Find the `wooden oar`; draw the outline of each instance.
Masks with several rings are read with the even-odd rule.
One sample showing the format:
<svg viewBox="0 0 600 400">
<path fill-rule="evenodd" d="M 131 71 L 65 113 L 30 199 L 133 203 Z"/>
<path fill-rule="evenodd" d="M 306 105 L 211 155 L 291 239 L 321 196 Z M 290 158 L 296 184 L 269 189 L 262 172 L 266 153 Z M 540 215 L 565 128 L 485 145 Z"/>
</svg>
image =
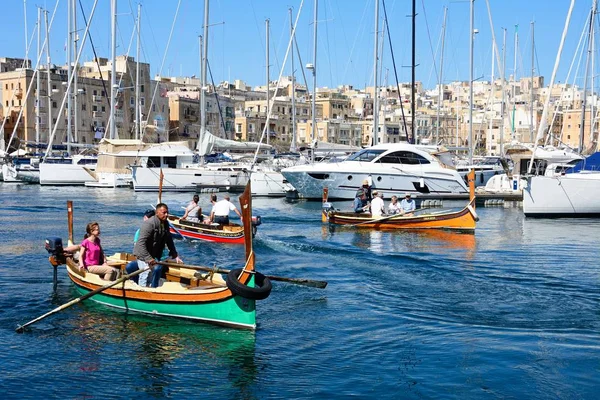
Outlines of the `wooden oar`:
<svg viewBox="0 0 600 400">
<path fill-rule="evenodd" d="M 280 281 L 295 284 L 312 287 L 319 288 L 325 288 L 329 282 L 297 278 L 291 278 L 276 276 L 269 275 L 265 275 L 268 279 L 275 281 Z M 230 270 L 218 268 L 214 268 L 175 263 L 165 262 L 157 262 L 157 264 L 173 267 L 178 267 L 208 272 L 214 272 L 222 274 L 226 274 L 230 272 Z"/>
<path fill-rule="evenodd" d="M 22 333 L 26 327 L 61 311 L 87 299 L 97 294 L 102 292 L 107 289 L 119 284 L 135 276 L 140 274 L 149 268 L 140 269 L 128 275 L 124 275 L 124 276 L 114 281 L 109 283 L 86 294 L 78 298 L 72 300 L 33 320 L 17 327 L 16 330 L 17 333 Z"/>
</svg>

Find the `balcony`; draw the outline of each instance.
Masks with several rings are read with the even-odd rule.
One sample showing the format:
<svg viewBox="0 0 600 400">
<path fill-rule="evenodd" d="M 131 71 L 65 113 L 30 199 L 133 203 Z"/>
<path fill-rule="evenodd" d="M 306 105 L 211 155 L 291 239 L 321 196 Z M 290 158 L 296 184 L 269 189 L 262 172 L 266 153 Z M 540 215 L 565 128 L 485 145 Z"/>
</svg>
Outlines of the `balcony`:
<svg viewBox="0 0 600 400">
<path fill-rule="evenodd" d="M 102 96 L 97 95 L 93 95 L 92 98 L 93 102 L 101 102 L 102 100 Z"/>
</svg>

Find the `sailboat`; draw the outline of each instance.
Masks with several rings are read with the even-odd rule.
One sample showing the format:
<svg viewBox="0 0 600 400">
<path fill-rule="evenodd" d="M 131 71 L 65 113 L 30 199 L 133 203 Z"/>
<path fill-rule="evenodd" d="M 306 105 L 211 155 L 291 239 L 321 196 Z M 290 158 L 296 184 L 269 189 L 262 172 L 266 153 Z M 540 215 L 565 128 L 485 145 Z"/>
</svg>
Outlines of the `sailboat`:
<svg viewBox="0 0 600 400">
<path fill-rule="evenodd" d="M 548 167 L 544 175 L 531 175 L 526 178 L 526 184 L 523 191 L 523 212 L 528 217 L 600 217 L 600 173 L 596 159 L 600 158 L 597 153 L 587 159 L 579 162 L 578 166 L 571 168 L 554 168 Z M 580 131 L 579 150 L 583 149 L 583 138 L 585 123 L 586 103 L 585 99 L 586 95 L 587 79 L 583 89 L 582 118 Z M 596 1 L 594 0 L 590 13 L 592 21 L 589 25 L 589 37 L 588 46 L 593 47 L 595 21 L 596 15 Z M 573 7 L 574 0 L 572 0 L 566 22 L 562 40 L 557 56 L 553 79 L 559 62 L 562 49 Z M 545 105 L 542 121 L 543 123 L 548 112 L 549 97 Z M 542 137 L 544 132 L 542 123 L 538 132 L 538 140 Z M 590 123 L 590 131 L 593 132 L 593 123 Z"/>
<path fill-rule="evenodd" d="M 51 134 L 45 156 L 39 166 L 40 172 L 40 185 L 82 185 L 95 179 L 85 170 L 94 170 L 97 163 L 97 150 L 87 145 L 79 145 L 72 142 L 72 127 L 78 123 L 72 123 L 75 109 L 72 103 L 73 97 L 72 88 L 77 79 L 77 68 L 82 51 L 89 32 L 94 10 L 93 9 L 86 27 L 82 43 L 76 55 L 76 60 L 72 60 L 71 54 L 74 45 L 73 36 L 77 29 L 74 14 L 76 10 L 73 4 L 69 2 L 68 9 L 68 20 L 67 24 L 69 33 L 67 43 L 67 86 L 66 93 L 59 110 L 58 115 L 62 115 L 66 101 L 67 105 L 67 153 L 52 154 L 52 145 L 56 132 L 58 124 L 55 124 Z M 80 153 L 75 155 L 71 154 L 71 149 L 80 147 L 85 149 Z"/>
</svg>

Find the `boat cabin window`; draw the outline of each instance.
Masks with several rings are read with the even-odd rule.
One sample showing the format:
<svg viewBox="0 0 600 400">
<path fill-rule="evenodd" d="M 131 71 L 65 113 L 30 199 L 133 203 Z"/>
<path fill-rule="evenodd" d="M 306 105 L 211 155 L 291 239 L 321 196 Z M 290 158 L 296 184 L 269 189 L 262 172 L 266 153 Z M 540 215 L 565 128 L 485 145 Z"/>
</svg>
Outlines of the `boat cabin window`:
<svg viewBox="0 0 600 400">
<path fill-rule="evenodd" d="M 80 159 L 77 163 L 77 165 L 84 165 L 95 164 L 97 163 L 97 159 L 93 159 L 83 158 L 84 159 Z"/>
<path fill-rule="evenodd" d="M 148 157 L 147 163 L 147 167 L 150 168 L 157 167 L 157 168 L 161 166 L 161 164 L 160 157 L 154 156 L 150 157 Z"/>
<path fill-rule="evenodd" d="M 418 154 L 414 153 L 410 151 L 396 151 L 381 157 L 377 162 L 389 164 L 403 164 L 407 165 L 426 164 L 431 163 L 426 158 Z"/>
<path fill-rule="evenodd" d="M 380 155 L 386 151 L 384 150 L 364 149 L 360 151 L 353 154 L 347 158 L 347 161 L 353 161 L 370 162 Z"/>
<path fill-rule="evenodd" d="M 167 167 L 168 168 L 176 168 L 177 164 L 177 157 L 173 156 L 174 157 L 163 157 L 163 166 Z"/>
</svg>

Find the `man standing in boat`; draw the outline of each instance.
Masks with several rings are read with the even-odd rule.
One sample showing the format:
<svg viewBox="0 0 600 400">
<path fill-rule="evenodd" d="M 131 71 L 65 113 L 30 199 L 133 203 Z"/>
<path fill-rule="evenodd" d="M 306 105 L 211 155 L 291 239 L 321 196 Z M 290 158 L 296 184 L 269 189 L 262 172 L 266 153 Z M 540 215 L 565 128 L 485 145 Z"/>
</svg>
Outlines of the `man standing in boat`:
<svg viewBox="0 0 600 400">
<path fill-rule="evenodd" d="M 230 195 L 225 195 L 223 199 L 215 203 L 213 206 L 210 217 L 210 221 L 216 223 L 224 225 L 229 225 L 229 217 L 230 211 L 234 211 L 241 219 L 242 217 L 241 213 L 238 210 L 233 203 L 230 202 Z"/>
<path fill-rule="evenodd" d="M 138 265 L 140 269 L 151 268 L 139 275 L 139 286 L 147 286 L 156 287 L 159 279 L 152 279 L 155 274 L 159 278 L 163 271 L 163 266 L 157 264 L 161 257 L 166 244 L 169 250 L 169 257 L 173 259 L 178 263 L 184 262 L 179 257 L 172 238 L 167 220 L 168 214 L 168 206 L 163 203 L 159 203 L 156 207 L 155 215 L 145 221 L 140 229 L 140 235 L 134 246 L 134 254 L 138 261 Z"/>
</svg>

